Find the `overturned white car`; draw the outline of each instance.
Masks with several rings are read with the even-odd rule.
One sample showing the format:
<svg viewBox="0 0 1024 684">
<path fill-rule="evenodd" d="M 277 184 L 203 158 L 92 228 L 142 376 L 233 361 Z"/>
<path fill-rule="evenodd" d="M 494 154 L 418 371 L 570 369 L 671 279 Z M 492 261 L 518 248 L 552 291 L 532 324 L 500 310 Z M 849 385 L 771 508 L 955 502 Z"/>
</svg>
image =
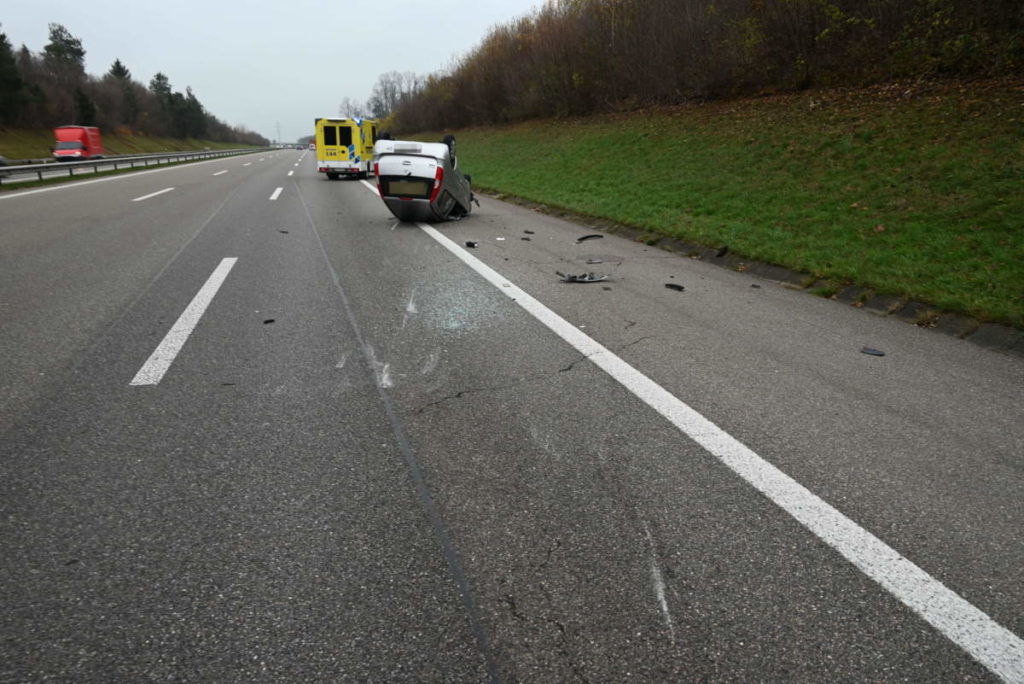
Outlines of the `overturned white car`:
<svg viewBox="0 0 1024 684">
<path fill-rule="evenodd" d="M 380 195 L 391 212 L 402 221 L 439 221 L 462 218 L 469 214 L 475 199 L 471 190 L 470 177 L 458 170 L 454 136 L 449 135 L 440 143 L 379 139 L 374 146 L 375 159 L 374 170 Z"/>
</svg>

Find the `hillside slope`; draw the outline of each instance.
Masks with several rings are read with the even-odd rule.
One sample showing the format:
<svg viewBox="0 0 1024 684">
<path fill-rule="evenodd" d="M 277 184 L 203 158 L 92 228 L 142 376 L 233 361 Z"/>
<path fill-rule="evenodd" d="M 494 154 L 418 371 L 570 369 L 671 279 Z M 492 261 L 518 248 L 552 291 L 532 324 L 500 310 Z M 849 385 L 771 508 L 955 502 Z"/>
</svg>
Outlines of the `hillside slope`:
<svg viewBox="0 0 1024 684">
<path fill-rule="evenodd" d="M 817 91 L 588 118 L 549 120 L 457 131 L 462 166 L 479 188 L 709 246 L 727 245 L 736 254 L 802 271 L 833 282 L 832 290 L 847 282 L 928 303 L 940 309 L 1024 328 L 1024 80 L 1003 80 L 966 83 L 899 83 L 870 89 Z"/>
</svg>

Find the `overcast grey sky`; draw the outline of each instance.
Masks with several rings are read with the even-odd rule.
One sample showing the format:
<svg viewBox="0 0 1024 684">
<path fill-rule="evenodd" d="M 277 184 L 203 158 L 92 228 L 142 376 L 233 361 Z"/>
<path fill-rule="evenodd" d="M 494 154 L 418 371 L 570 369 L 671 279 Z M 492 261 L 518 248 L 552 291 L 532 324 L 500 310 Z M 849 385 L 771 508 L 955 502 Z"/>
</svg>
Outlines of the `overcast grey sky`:
<svg viewBox="0 0 1024 684">
<path fill-rule="evenodd" d="M 242 125 L 270 139 L 278 139 L 277 125 L 284 142 L 311 135 L 315 116 L 336 115 L 342 97 L 365 103 L 379 75 L 391 71 L 425 74 L 438 72 L 477 46 L 493 26 L 527 15 L 543 5 L 543 0 L 284 0 L 277 2 L 245 2 L 238 0 L 1 0 L 0 28 L 16 51 L 23 44 L 38 54 L 48 42 L 48 23 L 61 23 L 81 41 L 86 52 L 86 72 L 101 77 L 118 58 L 130 69 L 133 79 L 147 85 L 157 71 L 167 74 L 173 89 L 183 92 L 188 85 L 210 113 L 231 125 Z"/>
</svg>

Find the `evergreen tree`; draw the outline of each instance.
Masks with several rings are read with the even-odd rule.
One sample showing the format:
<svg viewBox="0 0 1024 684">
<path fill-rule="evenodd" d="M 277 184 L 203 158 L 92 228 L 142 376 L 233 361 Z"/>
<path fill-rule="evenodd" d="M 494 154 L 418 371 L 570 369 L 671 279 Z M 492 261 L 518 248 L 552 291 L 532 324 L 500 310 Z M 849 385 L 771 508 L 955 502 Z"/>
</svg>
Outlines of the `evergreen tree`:
<svg viewBox="0 0 1024 684">
<path fill-rule="evenodd" d="M 108 73 L 111 76 L 121 81 L 129 81 L 131 76 L 129 69 L 116 58 Z"/>
<path fill-rule="evenodd" d="M 73 123 L 77 123 L 77 97 L 75 91 L 82 87 L 85 80 L 84 63 L 85 52 L 79 39 L 75 37 L 61 24 L 51 23 L 49 27 L 50 42 L 43 49 L 43 64 L 57 85 L 55 93 L 56 97 L 57 114 Z"/>
<path fill-rule="evenodd" d="M 165 106 L 170 102 L 172 91 L 168 77 L 159 71 L 150 82 L 149 89 Z"/>
<path fill-rule="evenodd" d="M 139 114 L 139 104 L 136 95 L 133 81 L 131 79 L 131 74 L 129 70 L 119 59 L 115 59 L 107 75 L 118 81 L 121 85 L 122 93 L 123 115 L 125 120 L 122 123 L 132 126 L 136 124 Z"/>
<path fill-rule="evenodd" d="M 0 125 L 10 125 L 17 120 L 25 101 L 26 91 L 25 84 L 21 76 L 12 48 L 5 34 L 0 33 Z"/>
<path fill-rule="evenodd" d="M 52 70 L 84 75 L 84 61 L 85 51 L 80 40 L 72 35 L 64 26 L 52 22 L 49 26 L 49 35 L 50 41 L 44 48 L 44 61 Z"/>
<path fill-rule="evenodd" d="M 91 126 L 96 124 L 96 118 L 97 112 L 95 104 L 89 96 L 80 88 L 76 88 L 74 93 L 75 105 L 75 109 L 77 113 L 76 124 L 80 125 Z"/>
</svg>

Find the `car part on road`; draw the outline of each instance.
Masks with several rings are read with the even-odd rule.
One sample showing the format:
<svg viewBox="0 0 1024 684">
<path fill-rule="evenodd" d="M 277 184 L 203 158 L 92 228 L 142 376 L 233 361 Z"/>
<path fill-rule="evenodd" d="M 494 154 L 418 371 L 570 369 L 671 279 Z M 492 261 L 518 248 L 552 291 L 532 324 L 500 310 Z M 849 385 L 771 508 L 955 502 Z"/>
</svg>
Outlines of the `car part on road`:
<svg viewBox="0 0 1024 684">
<path fill-rule="evenodd" d="M 609 278 L 610 274 L 603 274 L 599 275 L 592 272 L 577 274 L 567 274 L 557 271 L 555 272 L 564 282 L 575 283 L 581 283 L 598 282 L 603 281 Z"/>
<path fill-rule="evenodd" d="M 665 286 L 666 288 L 682 292 L 685 290 L 684 286 L 679 284 L 671 283 L 666 283 Z"/>
</svg>

